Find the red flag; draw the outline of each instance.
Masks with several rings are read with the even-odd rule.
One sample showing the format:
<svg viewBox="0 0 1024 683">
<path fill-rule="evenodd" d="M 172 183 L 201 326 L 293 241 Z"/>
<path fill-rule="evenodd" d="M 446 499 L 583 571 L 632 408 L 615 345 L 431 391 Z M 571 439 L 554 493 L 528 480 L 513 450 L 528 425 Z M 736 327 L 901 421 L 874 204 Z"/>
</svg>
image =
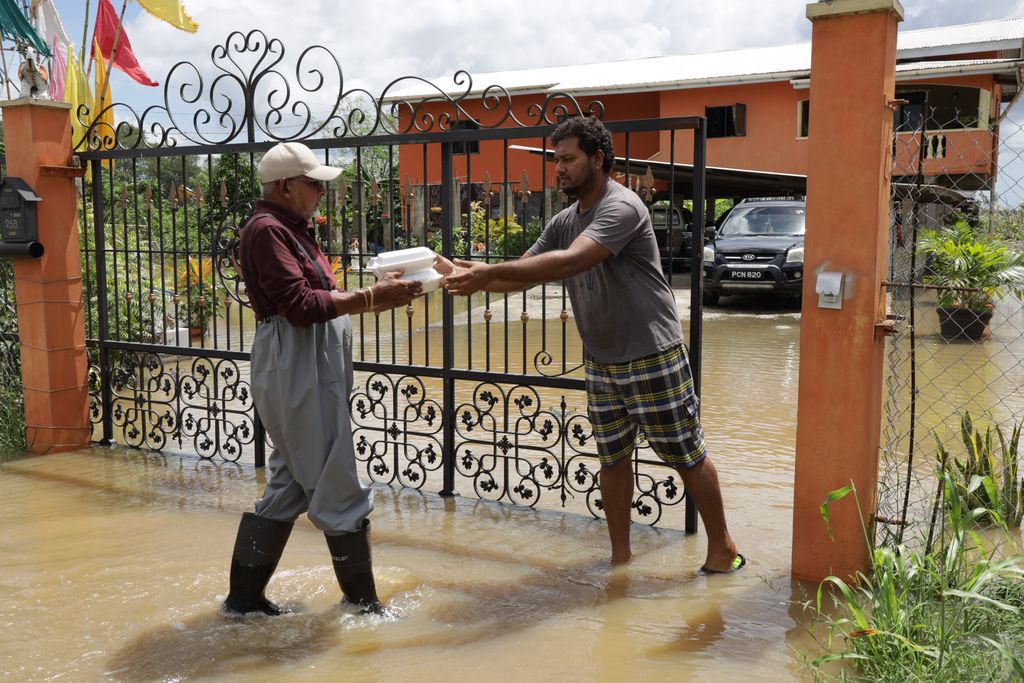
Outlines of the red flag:
<svg viewBox="0 0 1024 683">
<path fill-rule="evenodd" d="M 94 38 L 98 43 L 104 57 L 110 61 L 114 45 L 115 35 L 117 35 L 117 45 L 116 54 L 111 65 L 121 70 L 138 83 L 148 86 L 155 86 L 159 84 L 151 80 L 138 63 L 123 25 L 118 32 L 119 18 L 110 0 L 99 0 L 99 3 L 94 31 Z"/>
</svg>

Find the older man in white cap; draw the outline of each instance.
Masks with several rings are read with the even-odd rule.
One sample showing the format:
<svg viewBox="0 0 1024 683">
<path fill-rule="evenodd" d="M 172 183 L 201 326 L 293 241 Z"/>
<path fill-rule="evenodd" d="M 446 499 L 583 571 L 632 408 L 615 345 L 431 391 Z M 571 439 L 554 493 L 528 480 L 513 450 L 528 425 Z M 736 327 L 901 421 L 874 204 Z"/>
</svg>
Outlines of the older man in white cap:
<svg viewBox="0 0 1024 683">
<path fill-rule="evenodd" d="M 263 594 L 282 554 L 295 519 L 304 512 L 324 532 L 344 599 L 365 611 L 380 611 L 371 565 L 368 515 L 372 509 L 371 491 L 358 480 L 348 401 L 352 386 L 351 329 L 349 314 L 404 306 L 420 293 L 421 285 L 391 274 L 366 289 L 342 292 L 335 287 L 329 263 L 316 241 L 309 221 L 319 207 L 328 181 L 337 178 L 341 169 L 321 164 L 312 151 L 301 143 L 290 142 L 277 144 L 264 155 L 258 167 L 263 197 L 241 231 L 239 262 L 249 298 L 259 323 L 251 350 L 251 382 L 255 406 L 275 446 L 269 460 L 270 474 L 262 498 L 241 519 L 231 564 L 229 594 L 223 606 L 227 614 L 280 614 L 281 610 Z"/>
</svg>

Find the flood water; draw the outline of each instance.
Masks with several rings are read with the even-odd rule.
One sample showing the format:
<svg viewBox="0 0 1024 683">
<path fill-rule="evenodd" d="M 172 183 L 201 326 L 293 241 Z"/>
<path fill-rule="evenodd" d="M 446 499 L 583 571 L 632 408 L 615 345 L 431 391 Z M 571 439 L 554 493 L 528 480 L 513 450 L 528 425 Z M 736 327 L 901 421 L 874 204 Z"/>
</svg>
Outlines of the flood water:
<svg viewBox="0 0 1024 683">
<path fill-rule="evenodd" d="M 736 575 L 707 577 L 697 573 L 706 549 L 703 534 L 682 534 L 682 505 L 669 510 L 656 527 L 633 524 L 634 562 L 611 571 L 606 527 L 577 499 L 561 505 L 548 494 L 536 509 L 461 497 L 441 499 L 433 482 L 419 491 L 375 484 L 373 547 L 378 590 L 388 606 L 388 616 L 361 616 L 342 606 L 323 536 L 303 517 L 298 522 L 267 594 L 293 611 L 280 618 L 226 619 L 217 610 L 227 591 L 229 559 L 240 513 L 251 509 L 266 480 L 248 456 L 239 463 L 118 448 L 0 461 L 0 678 L 15 681 L 592 681 L 774 681 L 806 678 L 802 656 L 819 654 L 799 604 L 813 588 L 789 580 L 800 317 L 795 304 L 726 297 L 718 307 L 705 310 L 702 415 L 712 457 L 719 471 L 731 532 L 750 565 Z M 922 445 L 963 406 L 1001 418 L 1024 414 L 1024 314 L 1019 301 L 999 305 L 991 339 L 979 344 L 946 343 L 936 335 L 933 302 L 924 296 L 919 304 L 917 440 Z M 561 321 L 562 290 L 553 287 L 510 296 L 456 301 L 456 368 L 532 374 L 543 371 L 577 377 L 582 352 L 572 320 Z M 417 301 L 412 314 L 355 317 L 356 358 L 368 361 L 441 365 L 441 294 Z M 235 318 L 206 337 L 179 342 L 247 351 L 253 322 Z M 564 398 L 570 411 L 586 409 L 582 393 L 543 389 L 537 395 L 550 405 Z M 687 331 L 689 291 L 678 287 L 675 296 Z M 473 401 L 474 383 L 457 384 L 457 400 Z M 903 413 L 887 434 L 907 434 Z M 538 368 L 536 354 L 551 351 L 551 365 Z M 182 356 L 170 361 L 188 370 L 194 359 Z M 461 478 L 455 488 L 470 495 L 473 487 Z M 436 396 L 438 382 L 424 379 L 425 388 Z"/>
<path fill-rule="evenodd" d="M 228 620 L 216 610 L 226 592 L 228 564 L 238 520 L 262 491 L 265 474 L 244 461 L 238 464 L 119 448 L 13 459 L 0 464 L 0 626 L 0 677 L 12 680 L 437 681 L 647 681 L 794 680 L 804 676 L 800 652 L 815 652 L 796 601 L 808 598 L 789 578 L 791 509 L 800 315 L 795 306 L 755 306 L 723 299 L 723 306 L 707 312 L 705 326 L 704 420 L 713 458 L 719 470 L 731 531 L 750 565 L 736 575 L 705 577 L 696 572 L 704 557 L 705 536 L 682 534 L 679 523 L 633 524 L 633 564 L 611 571 L 606 526 L 577 505 L 564 510 L 532 509 L 465 498 L 443 499 L 432 493 L 375 485 L 373 548 L 378 588 L 391 613 L 386 617 L 358 616 L 342 606 L 323 537 L 304 517 L 298 522 L 267 594 L 295 611 L 275 619 Z"/>
<path fill-rule="evenodd" d="M 802 654 L 818 655 L 799 604 L 810 596 L 789 578 L 800 315 L 794 304 L 730 297 L 704 314 L 703 421 L 722 485 L 731 531 L 750 566 L 736 575 L 707 577 L 697 573 L 705 551 L 704 533 L 682 534 L 682 505 L 669 509 L 657 527 L 633 524 L 633 564 L 611 571 L 605 522 L 592 518 L 583 501 L 570 499 L 563 507 L 548 492 L 536 509 L 461 497 L 441 499 L 433 482 L 420 491 L 375 485 L 374 556 L 379 592 L 390 608 L 387 617 L 357 615 L 338 604 L 340 596 L 321 532 L 300 518 L 267 594 L 293 611 L 277 619 L 230 620 L 219 614 L 238 517 L 261 494 L 265 474 L 245 458 L 239 464 L 119 448 L 10 459 L 0 464 L 0 678 L 21 681 L 321 681 L 645 681 L 796 680 L 807 677 Z M 991 339 L 981 344 L 944 344 L 931 329 L 932 302 L 921 302 L 918 415 L 922 425 L 948 423 L 949 408 L 970 404 L 987 414 L 1019 415 L 1024 318 L 1018 301 L 1001 308 Z M 539 349 L 557 349 L 552 368 L 576 366 L 581 352 L 571 319 L 561 348 L 560 289 L 509 299 L 456 305 L 456 367 L 505 369 L 535 373 L 534 356 Z M 366 328 L 362 350 L 365 360 L 403 360 L 441 362 L 440 296 L 418 302 L 411 331 L 384 319 L 380 340 Z M 585 409 L 582 393 L 543 389 L 537 395 L 547 403 L 565 398 L 571 411 Z M 685 327 L 689 292 L 675 292 Z M 472 401 L 473 384 L 458 386 L 458 401 Z M 455 488 L 471 495 L 472 485 L 460 478 Z M 505 356 L 505 319 L 512 319 Z"/>
<path fill-rule="evenodd" d="M 376 487 L 373 538 L 378 588 L 392 613 L 389 617 L 358 616 L 338 605 L 339 595 L 322 535 L 304 519 L 298 521 L 268 594 L 297 611 L 276 619 L 228 620 L 216 612 L 227 586 L 227 566 L 239 514 L 259 494 L 263 477 L 251 468 L 148 453 L 99 450 L 16 460 L 1 466 L 0 549 L 2 553 L 0 675 L 8 680 L 69 680 L 426 681 L 707 680 L 788 680 L 797 675 L 799 660 L 789 648 L 804 645 L 790 602 L 786 492 L 750 480 L 763 478 L 763 468 L 722 466 L 735 535 L 752 565 L 734 577 L 699 577 L 703 538 L 639 525 L 633 531 L 636 561 L 623 571 L 609 571 L 605 523 L 587 517 Z"/>
</svg>

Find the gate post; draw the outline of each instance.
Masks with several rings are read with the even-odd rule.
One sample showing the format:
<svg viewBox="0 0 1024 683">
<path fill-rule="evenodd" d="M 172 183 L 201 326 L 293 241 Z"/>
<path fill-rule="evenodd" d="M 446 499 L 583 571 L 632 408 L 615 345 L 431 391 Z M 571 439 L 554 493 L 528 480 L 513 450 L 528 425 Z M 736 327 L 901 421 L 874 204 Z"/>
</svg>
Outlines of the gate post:
<svg viewBox="0 0 1024 683">
<path fill-rule="evenodd" d="M 809 137 L 806 253 L 800 345 L 800 375 L 795 469 L 792 576 L 817 581 L 831 574 L 847 579 L 869 567 L 870 549 L 852 496 L 831 506 L 831 539 L 819 510 L 828 492 L 854 483 L 868 533 L 873 535 L 881 413 L 884 339 L 876 330 L 876 322 L 885 319 L 885 296 L 881 285 L 886 274 L 894 83 L 897 26 L 904 16 L 899 0 L 833 0 L 806 5 L 806 14 L 813 24 L 810 98 L 814 117 Z M 815 285 L 822 270 L 844 274 L 842 309 L 819 308 Z"/>
<path fill-rule="evenodd" d="M 451 374 L 454 367 L 454 303 L 451 296 L 445 295 L 442 302 L 443 306 L 443 432 L 442 455 L 443 485 L 439 495 L 443 497 L 452 497 L 456 495 L 455 486 L 455 422 L 457 418 L 455 406 L 455 380 Z M 449 141 L 441 144 L 441 215 L 443 235 L 442 246 L 442 255 L 450 259 L 454 259 L 454 226 L 459 215 L 458 198 L 454 193 L 453 146 Z"/>
<path fill-rule="evenodd" d="M 46 248 L 41 260 L 14 259 L 15 289 L 22 363 L 27 446 L 34 453 L 49 453 L 87 447 L 91 438 L 83 298 L 74 170 L 69 168 L 71 150 L 70 104 L 25 98 L 2 103 L 8 176 L 21 177 L 42 199 L 38 206 L 38 241 Z"/>
</svg>

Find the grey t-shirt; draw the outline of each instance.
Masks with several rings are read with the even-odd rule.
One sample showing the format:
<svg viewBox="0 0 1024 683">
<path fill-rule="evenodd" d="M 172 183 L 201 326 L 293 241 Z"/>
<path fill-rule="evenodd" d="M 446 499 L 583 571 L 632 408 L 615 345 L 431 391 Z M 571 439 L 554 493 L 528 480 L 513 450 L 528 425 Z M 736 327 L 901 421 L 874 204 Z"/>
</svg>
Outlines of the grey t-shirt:
<svg viewBox="0 0 1024 683">
<path fill-rule="evenodd" d="M 579 214 L 577 201 L 554 216 L 527 254 L 536 255 L 552 250 L 567 249 L 578 236 L 584 235 L 608 249 L 612 255 L 593 267 L 565 280 L 575 319 L 587 353 L 595 362 L 606 363 L 624 362 L 657 353 L 683 342 L 673 294 L 661 271 L 660 256 L 647 207 L 634 192 L 609 179 L 603 196 L 589 211 Z"/>
</svg>

